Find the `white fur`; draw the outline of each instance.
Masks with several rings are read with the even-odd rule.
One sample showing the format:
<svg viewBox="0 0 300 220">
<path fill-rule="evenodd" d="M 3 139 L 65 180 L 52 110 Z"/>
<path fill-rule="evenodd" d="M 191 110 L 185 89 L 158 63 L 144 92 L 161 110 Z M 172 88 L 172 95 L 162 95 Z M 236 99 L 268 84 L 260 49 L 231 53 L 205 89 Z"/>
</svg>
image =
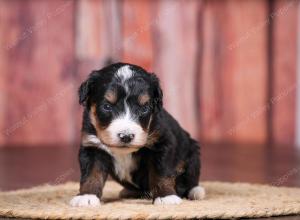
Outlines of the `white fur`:
<svg viewBox="0 0 300 220">
<path fill-rule="evenodd" d="M 87 135 L 83 135 L 81 142 L 83 146 L 98 146 L 101 142 L 96 135 L 93 135 L 89 134 Z"/>
<path fill-rule="evenodd" d="M 133 75 L 133 71 L 131 70 L 129 65 L 125 65 L 118 69 L 117 74 L 118 77 L 121 78 L 123 84 L 127 79 L 128 79 L 132 77 Z"/>
<path fill-rule="evenodd" d="M 205 196 L 205 190 L 204 188 L 200 186 L 197 186 L 193 188 L 189 191 L 188 198 L 191 200 L 200 200 L 204 198 Z"/>
<path fill-rule="evenodd" d="M 94 146 L 99 148 L 105 151 L 110 154 L 111 154 L 111 152 L 109 148 L 104 144 L 101 141 L 96 135 L 86 134 L 82 136 L 81 142 L 82 146 Z"/>
<path fill-rule="evenodd" d="M 136 170 L 137 165 L 136 161 L 132 158 L 132 154 L 115 154 L 113 155 L 114 159 L 114 167 L 115 173 L 120 179 L 121 180 L 125 180 L 133 184 L 132 179 L 131 173 L 135 168 Z"/>
<path fill-rule="evenodd" d="M 113 120 L 112 121 L 107 128 L 108 133 L 109 131 L 111 141 L 112 141 L 111 145 L 118 145 L 120 144 L 120 140 L 118 134 L 121 133 L 134 134 L 134 137 L 130 145 L 141 146 L 145 144 L 147 139 L 147 136 L 141 125 L 134 120 L 129 108 L 125 102 L 125 113 L 121 115 L 117 118 Z"/>
<path fill-rule="evenodd" d="M 182 199 L 176 195 L 168 195 L 170 196 L 161 197 L 157 197 L 154 201 L 154 205 L 173 205 L 177 204 L 176 205 L 181 203 L 182 201 Z"/>
<path fill-rule="evenodd" d="M 95 195 L 91 194 L 87 194 L 83 195 L 79 195 L 72 198 L 70 202 L 70 205 L 74 207 L 97 207 L 101 205 L 100 202 L 99 198 Z"/>
</svg>

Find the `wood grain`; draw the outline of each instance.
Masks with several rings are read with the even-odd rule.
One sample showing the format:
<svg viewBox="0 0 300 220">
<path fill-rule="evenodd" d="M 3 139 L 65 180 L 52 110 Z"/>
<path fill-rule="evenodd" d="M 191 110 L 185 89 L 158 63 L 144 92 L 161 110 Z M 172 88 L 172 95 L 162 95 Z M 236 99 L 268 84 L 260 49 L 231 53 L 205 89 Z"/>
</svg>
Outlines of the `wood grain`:
<svg viewBox="0 0 300 220">
<path fill-rule="evenodd" d="M 196 1 L 157 1 L 155 7 L 153 14 L 153 19 L 157 19 L 153 28 L 154 36 L 154 55 L 155 59 L 154 64 L 154 70 L 160 77 L 164 93 L 164 103 L 166 108 L 181 124 L 187 130 L 196 138 L 198 134 L 197 129 L 197 107 L 195 95 L 196 85 L 195 81 L 196 77 L 196 62 L 195 57 L 197 53 L 197 12 L 200 2 Z"/>
<path fill-rule="evenodd" d="M 157 19 L 152 17 L 153 2 L 145 0 L 124 0 L 123 3 L 122 21 L 123 39 L 123 62 L 133 63 L 141 66 L 145 68 L 149 71 L 153 71 L 153 41 L 151 29 L 156 23 Z"/>
<path fill-rule="evenodd" d="M 11 19 L 14 15 L 13 11 L 11 7 L 7 7 L 7 5 L 4 1 L 0 1 L 0 37 L 1 41 L 0 50 L 0 69 L 1 73 L 0 82 L 0 131 L 0 146 L 4 146 L 3 145 L 5 141 L 5 129 L 4 131 L 5 126 L 4 122 L 5 118 L 6 107 L 7 97 L 6 81 L 7 75 L 6 63 L 8 63 L 6 53 L 7 55 L 7 43 L 9 38 L 12 33 L 10 30 L 9 22 L 8 24 L 6 21 Z"/>
<path fill-rule="evenodd" d="M 116 1 L 105 1 L 93 0 L 89 1 L 79 0 L 76 9 L 76 54 L 77 60 L 82 61 L 89 60 L 90 63 L 99 64 L 96 66 L 101 66 L 109 59 L 118 60 L 121 55 L 121 37 L 122 39 L 121 30 L 121 9 L 120 2 Z"/>
<path fill-rule="evenodd" d="M 273 24 L 272 41 L 273 45 L 272 56 L 273 74 L 272 97 L 270 97 L 270 103 L 272 103 L 273 112 L 272 119 L 272 141 L 276 143 L 287 144 L 292 144 L 295 142 L 296 102 L 296 90 L 297 46 L 298 37 L 297 39 L 297 22 L 299 14 L 298 9 L 298 2 L 290 0 L 286 0 L 280 1 L 278 0 L 274 2 L 274 10 L 272 14 Z"/>
<path fill-rule="evenodd" d="M 267 25 L 267 1 L 238 1 L 229 0 L 225 1 L 205 1 L 202 30 L 203 39 L 202 58 L 200 69 L 201 73 L 200 82 L 200 93 L 201 137 L 206 141 L 251 142 L 262 143 L 266 141 L 266 116 L 267 112 L 266 99 L 267 69 L 267 33 L 266 29 Z"/>
<path fill-rule="evenodd" d="M 242 1 L 228 0 L 220 1 L 212 0 L 168 1 L 126 0 L 122 1 L 82 0 L 74 1 L 64 0 L 42 1 L 0 0 L 0 145 L 25 143 L 34 144 L 61 142 L 73 142 L 79 139 L 81 122 L 81 109 L 78 103 L 77 88 L 92 70 L 102 68 L 108 60 L 135 63 L 155 72 L 160 77 L 164 93 L 164 104 L 168 111 L 195 137 L 200 136 L 202 142 L 246 142 L 263 143 L 268 140 L 277 143 L 292 145 L 295 140 L 296 96 L 297 38 L 298 2 L 291 0 L 248 0 Z"/>
<path fill-rule="evenodd" d="M 16 144 L 28 143 L 33 144 L 67 142 L 73 141 L 73 130 L 72 107 L 74 100 L 72 88 L 73 82 L 74 48 L 73 50 L 74 34 L 73 24 L 74 20 L 74 2 L 57 0 L 53 1 L 2 1 L 2 7 L 6 8 L 11 12 L 10 16 L 5 18 L 4 22 L 10 27 L 7 31 L 8 38 L 6 44 L 6 50 L 3 55 L 6 62 L 2 64 L 1 68 L 7 70 L 6 81 L 6 87 L 7 96 L 5 120 L 5 143 Z"/>
</svg>

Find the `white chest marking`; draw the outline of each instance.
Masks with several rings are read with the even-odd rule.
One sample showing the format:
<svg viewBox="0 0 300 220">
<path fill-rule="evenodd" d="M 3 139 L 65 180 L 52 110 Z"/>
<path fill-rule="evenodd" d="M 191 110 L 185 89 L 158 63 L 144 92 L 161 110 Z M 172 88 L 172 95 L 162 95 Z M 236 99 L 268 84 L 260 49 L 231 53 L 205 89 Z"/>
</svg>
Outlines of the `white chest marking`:
<svg viewBox="0 0 300 220">
<path fill-rule="evenodd" d="M 132 154 L 113 154 L 114 160 L 114 166 L 115 174 L 119 179 L 124 181 L 124 180 L 132 184 L 134 184 L 132 181 L 132 179 L 131 172 L 135 170 L 137 168 L 137 164 L 136 160 L 132 157 Z"/>
</svg>

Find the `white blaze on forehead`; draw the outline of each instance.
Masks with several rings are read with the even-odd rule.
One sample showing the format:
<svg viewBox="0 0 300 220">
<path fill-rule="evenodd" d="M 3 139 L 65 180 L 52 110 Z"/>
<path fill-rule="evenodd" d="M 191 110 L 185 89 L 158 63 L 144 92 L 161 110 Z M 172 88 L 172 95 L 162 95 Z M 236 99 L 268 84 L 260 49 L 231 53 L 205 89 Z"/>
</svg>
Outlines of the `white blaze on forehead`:
<svg viewBox="0 0 300 220">
<path fill-rule="evenodd" d="M 126 103 L 125 104 L 125 113 L 121 115 L 112 121 L 107 128 L 107 130 L 111 136 L 111 140 L 116 143 L 119 143 L 119 138 L 118 134 L 122 133 L 127 134 L 134 134 L 134 138 L 130 144 L 133 145 L 139 145 L 141 146 L 145 144 L 146 136 L 145 132 L 139 123 L 136 122 L 136 121 L 131 114 L 130 110 Z"/>
<path fill-rule="evenodd" d="M 133 73 L 133 71 L 131 70 L 129 65 L 125 65 L 118 69 L 117 74 L 117 76 L 121 78 L 122 82 L 124 82 L 128 79 L 132 77 Z"/>
</svg>

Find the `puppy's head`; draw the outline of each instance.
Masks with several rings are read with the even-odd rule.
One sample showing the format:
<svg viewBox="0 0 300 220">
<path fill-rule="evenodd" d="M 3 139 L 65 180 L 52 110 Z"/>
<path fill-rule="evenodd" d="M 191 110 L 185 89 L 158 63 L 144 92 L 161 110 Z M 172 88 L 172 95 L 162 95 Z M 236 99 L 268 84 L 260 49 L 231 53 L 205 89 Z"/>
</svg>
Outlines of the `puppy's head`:
<svg viewBox="0 0 300 220">
<path fill-rule="evenodd" d="M 153 134 L 150 128 L 153 118 L 162 108 L 162 92 L 160 87 L 158 78 L 153 74 L 149 73 L 140 67 L 131 64 L 117 63 L 91 73 L 86 81 L 82 83 L 79 89 L 79 102 L 88 108 L 90 120 L 97 132 L 97 136 L 103 143 L 109 147 L 114 148 L 134 151 L 146 145 L 150 138 Z"/>
</svg>

